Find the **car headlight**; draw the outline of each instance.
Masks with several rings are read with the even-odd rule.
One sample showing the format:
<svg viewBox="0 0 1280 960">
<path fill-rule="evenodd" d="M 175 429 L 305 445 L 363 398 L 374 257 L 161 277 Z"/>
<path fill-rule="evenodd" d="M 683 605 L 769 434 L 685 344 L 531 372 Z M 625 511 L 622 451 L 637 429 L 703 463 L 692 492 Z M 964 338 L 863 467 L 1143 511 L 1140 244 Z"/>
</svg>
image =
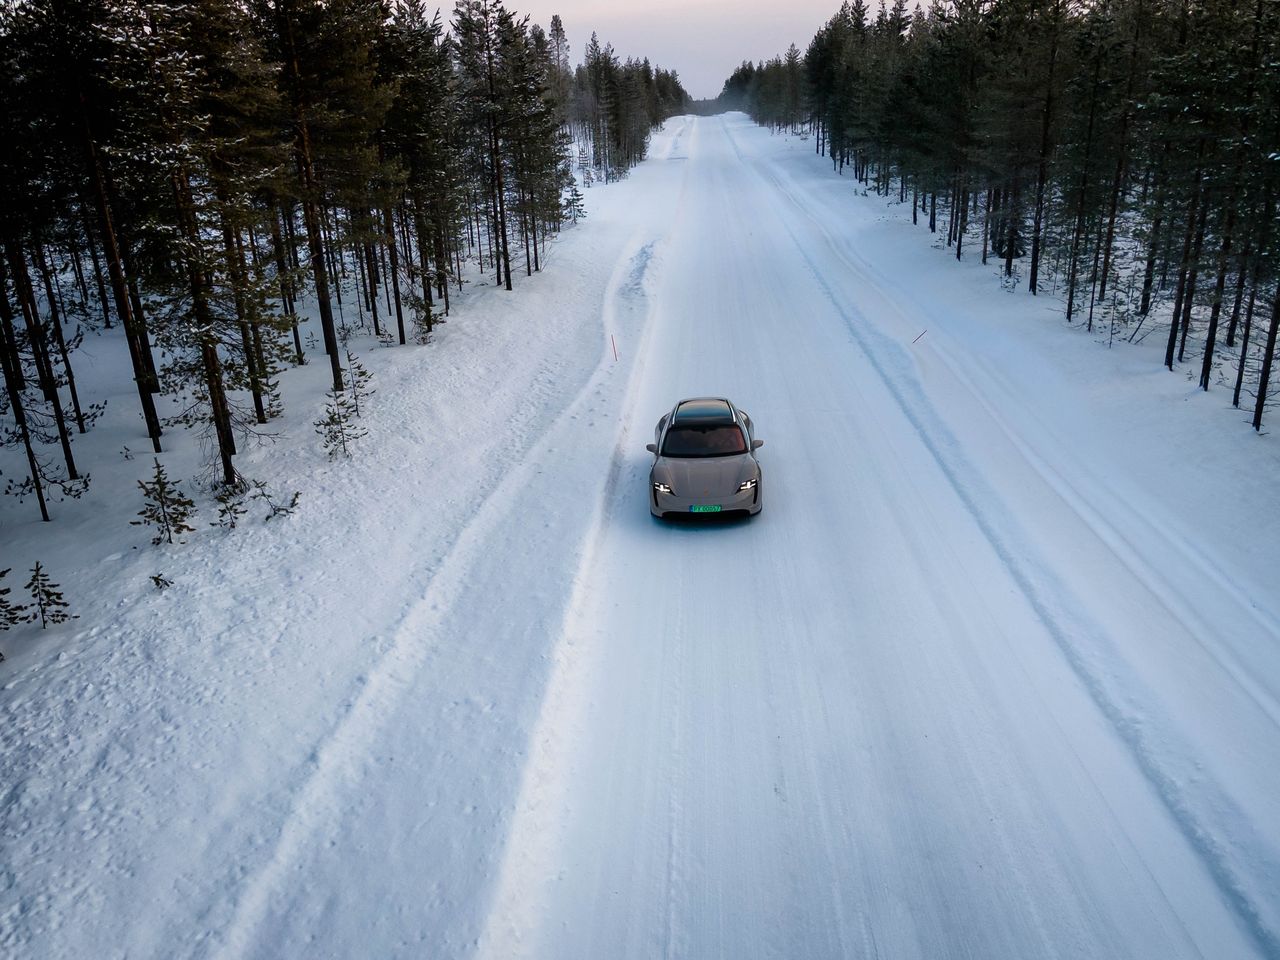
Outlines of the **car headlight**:
<svg viewBox="0 0 1280 960">
<path fill-rule="evenodd" d="M 654 481 L 653 486 L 655 492 L 671 495 L 673 491 L 671 487 L 667 484 Z"/>
<path fill-rule="evenodd" d="M 738 488 L 738 492 L 745 492 L 754 489 L 758 483 L 758 478 L 753 478 L 742 482 Z"/>
</svg>

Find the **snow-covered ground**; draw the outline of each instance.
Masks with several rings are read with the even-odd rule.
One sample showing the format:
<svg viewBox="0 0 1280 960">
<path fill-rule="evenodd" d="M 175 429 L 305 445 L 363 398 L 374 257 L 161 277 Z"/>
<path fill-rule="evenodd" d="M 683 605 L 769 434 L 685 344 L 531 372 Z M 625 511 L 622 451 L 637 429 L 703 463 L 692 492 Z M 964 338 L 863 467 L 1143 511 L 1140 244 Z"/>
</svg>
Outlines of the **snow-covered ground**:
<svg viewBox="0 0 1280 960">
<path fill-rule="evenodd" d="M 1241 425 L 1228 397 L 1162 371 L 1151 348 L 1106 345 L 1060 324 L 1060 303 L 1001 292 L 988 271 L 932 249 L 899 208 L 860 196 L 802 141 L 773 136 L 737 116 L 672 120 L 628 181 L 589 191 L 590 219 L 554 244 L 546 271 L 517 290 L 473 289 L 431 347 L 365 351 L 378 391 L 354 460 L 329 464 L 311 433 L 326 372 L 320 362 L 286 375 L 286 438 L 244 455 L 243 472 L 302 496 L 296 516 L 229 532 L 204 526 L 183 547 L 155 548 L 129 520 L 150 458 L 126 393 L 82 445 L 96 480 L 88 498 L 55 505 L 56 524 L 34 522 L 32 505 L 2 504 L 3 568 L 42 560 L 82 617 L 67 627 L 0 635 L 0 953 L 17 957 L 1126 957 L 1280 957 L 1280 447 Z M 765 511 L 751 523 L 661 524 L 647 515 L 647 443 L 657 417 L 682 395 L 725 393 L 751 413 L 764 446 Z M 121 345 L 103 336 L 80 379 L 105 383 Z M 180 478 L 196 470 L 189 440 L 163 459 Z"/>
</svg>

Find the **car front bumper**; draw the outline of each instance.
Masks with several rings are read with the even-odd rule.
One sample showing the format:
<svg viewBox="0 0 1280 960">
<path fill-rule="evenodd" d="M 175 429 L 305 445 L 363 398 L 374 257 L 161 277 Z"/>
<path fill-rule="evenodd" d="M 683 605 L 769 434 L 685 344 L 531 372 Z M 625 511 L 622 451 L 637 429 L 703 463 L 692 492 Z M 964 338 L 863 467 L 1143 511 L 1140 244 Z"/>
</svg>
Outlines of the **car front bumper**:
<svg viewBox="0 0 1280 960">
<path fill-rule="evenodd" d="M 665 494 L 654 490 L 651 485 L 650 505 L 652 515 L 661 518 L 681 516 L 695 517 L 745 513 L 753 515 L 759 512 L 761 508 L 759 486 L 747 491 L 735 493 L 727 497 L 701 497 L 693 498 L 681 496 L 677 494 Z M 703 513 L 693 511 L 693 506 L 719 506 L 720 510 Z"/>
</svg>

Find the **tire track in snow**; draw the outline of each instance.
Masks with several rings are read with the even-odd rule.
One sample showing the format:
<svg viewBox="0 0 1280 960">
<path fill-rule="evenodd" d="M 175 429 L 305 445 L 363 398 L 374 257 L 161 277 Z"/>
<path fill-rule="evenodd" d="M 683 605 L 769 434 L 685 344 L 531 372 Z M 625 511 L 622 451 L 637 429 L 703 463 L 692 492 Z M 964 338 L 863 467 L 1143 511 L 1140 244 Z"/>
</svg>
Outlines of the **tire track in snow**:
<svg viewBox="0 0 1280 960">
<path fill-rule="evenodd" d="M 617 302 L 627 305 L 622 312 L 641 315 L 642 336 L 638 343 L 621 405 L 623 411 L 605 484 L 597 497 L 560 633 L 552 655 L 555 663 L 530 741 L 531 745 L 492 904 L 475 955 L 480 960 L 500 960 L 527 955 L 530 945 L 522 942 L 526 932 L 538 930 L 540 884 L 554 874 L 559 838 L 557 826 L 567 788 L 566 769 L 574 735 L 580 725 L 584 682 L 592 654 L 589 628 L 584 615 L 593 570 L 607 524 L 618 501 L 617 493 L 627 466 L 630 435 L 628 412 L 634 405 L 634 397 L 641 380 L 653 328 L 653 304 L 648 292 L 653 283 L 654 250 L 663 240 L 653 240 L 624 264 L 630 268 L 606 303 L 606 330 L 618 326 Z"/>
<path fill-rule="evenodd" d="M 1157 521 L 1136 511 L 1133 516 L 1144 524 L 1148 533 L 1158 537 L 1219 590 L 1233 599 L 1242 612 L 1270 635 L 1280 638 L 1280 610 L 1260 606 L 1256 597 L 1250 596 L 1224 574 L 1219 566 L 1209 562 L 1202 550 L 1174 532 L 1163 528 Z M 783 195 L 822 231 L 831 247 L 852 270 L 872 280 L 876 288 L 890 287 L 894 284 L 883 272 L 870 263 L 861 259 L 854 260 L 818 221 L 803 201 L 770 170 L 763 173 Z M 1030 449 L 1003 420 L 995 406 L 988 401 L 987 392 L 979 389 L 956 365 L 952 358 L 940 350 L 934 353 L 988 410 L 1021 453 Z M 1039 461 L 1031 464 L 1048 483 L 1055 484 L 1055 477 L 1065 482 L 1048 464 Z M 1144 585 L 1171 607 L 1175 598 L 1170 591 L 1157 588 L 1144 578 Z M 1224 669 L 1233 670 L 1238 679 L 1247 676 L 1247 670 L 1233 659 L 1231 666 L 1223 663 Z M 1274 713 L 1279 705 L 1273 696 L 1264 693 L 1269 706 L 1258 705 Z M 923 310 L 928 308 L 913 291 L 905 291 Z M 1103 526 L 1109 526 L 1101 516 L 1089 508 Z M 1091 525 L 1100 538 L 1106 535 L 1098 527 Z M 1200 620 L 1199 615 L 1187 610 L 1187 615 Z M 1185 608 L 1179 606 L 1178 614 L 1181 619 Z M 988 381 L 993 379 L 988 371 L 984 371 Z M 1133 553 L 1133 558 L 1139 561 L 1139 554 Z M 1142 564 L 1151 573 L 1150 565 Z M 1220 654 L 1209 652 L 1217 659 Z M 1014 399 L 1006 390 L 1006 397 Z M 1138 575 L 1132 564 L 1127 564 Z M 1114 529 L 1110 535 L 1119 535 Z M 1086 503 L 1081 496 L 1079 503 Z"/>
<path fill-rule="evenodd" d="M 1035 557 L 1033 549 L 1000 508 L 1001 499 L 969 461 L 912 373 L 912 361 L 897 342 L 875 330 L 860 312 L 839 298 L 785 216 L 779 219 L 822 292 L 952 488 L 1089 695 L 1129 751 L 1137 767 L 1264 956 L 1280 959 L 1280 936 L 1268 924 L 1243 878 L 1233 869 L 1230 856 L 1188 803 L 1175 775 L 1164 767 L 1144 728 L 1143 717 L 1127 710 L 1107 689 L 1106 681 L 1090 664 L 1087 656 L 1071 638 L 1073 633 L 1101 638 L 1106 632 L 1083 613 L 1084 605 L 1074 600 L 1054 578 L 1049 564 Z M 854 272 L 867 277 L 867 272 L 845 254 L 826 228 L 772 173 L 746 161 L 726 124 L 725 132 L 739 160 L 772 186 L 802 216 L 810 221 L 834 254 Z M 1235 805 L 1221 793 L 1213 798 L 1228 811 Z M 1279 867 L 1269 864 L 1262 871 L 1267 875 L 1280 875 Z"/>
<path fill-rule="evenodd" d="M 494 541 L 505 538 L 503 523 L 531 476 L 541 468 L 541 461 L 531 453 L 546 446 L 544 440 L 570 425 L 617 370 L 606 337 L 593 372 L 556 417 L 527 444 L 460 531 L 436 569 L 424 594 L 405 611 L 393 631 L 387 649 L 367 672 L 360 687 L 325 738 L 312 751 L 309 770 L 290 803 L 270 856 L 244 879 L 232 921 L 222 933 L 212 955 L 230 960 L 250 953 L 254 936 L 269 912 L 273 895 L 284 885 L 316 830 L 335 810 L 337 793 L 366 751 L 386 717 L 390 715 L 434 650 L 433 639 L 473 566 L 492 551 Z M 617 294 L 639 287 L 656 245 L 652 241 L 633 254 L 625 253 L 616 266 L 606 296 L 606 334 L 614 329 L 607 309 Z M 634 250 L 637 242 L 633 239 L 624 250 Z M 616 463 L 609 482 L 616 483 Z"/>
</svg>

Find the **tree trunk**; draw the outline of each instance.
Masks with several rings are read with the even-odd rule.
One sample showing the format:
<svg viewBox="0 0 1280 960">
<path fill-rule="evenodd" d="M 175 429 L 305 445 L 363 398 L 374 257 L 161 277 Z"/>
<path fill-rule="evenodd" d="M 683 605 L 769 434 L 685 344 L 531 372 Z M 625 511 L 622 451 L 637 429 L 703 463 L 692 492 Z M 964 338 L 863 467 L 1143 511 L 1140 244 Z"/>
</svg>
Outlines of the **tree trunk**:
<svg viewBox="0 0 1280 960">
<path fill-rule="evenodd" d="M 34 258 L 42 279 L 50 309 L 50 318 L 56 341 L 62 361 L 79 434 L 86 434 L 85 422 L 77 391 L 74 374 L 62 326 L 62 322 L 57 309 L 51 274 L 42 247 L 36 242 L 33 246 Z"/>
<path fill-rule="evenodd" d="M 78 205 L 80 212 L 86 239 L 86 244 L 89 250 L 93 267 L 98 298 L 103 315 L 105 329 L 112 329 L 111 314 L 106 289 L 102 273 L 96 242 L 90 226 L 90 218 L 86 207 L 82 201 Z"/>
<path fill-rule="evenodd" d="M 234 301 L 241 341 L 246 373 L 248 377 L 257 423 L 267 424 L 263 395 L 260 359 L 254 345 L 254 337 L 246 311 L 243 292 L 247 285 L 246 266 L 239 240 L 224 215 L 222 225 L 224 252 L 231 277 Z"/>
<path fill-rule="evenodd" d="M 1130 42 L 1130 53 L 1117 150 L 1117 154 L 1109 205 L 1106 233 L 1103 249 L 1099 298 L 1105 299 L 1110 269 L 1119 199 L 1126 173 L 1128 143 L 1127 138 L 1130 121 L 1129 105 L 1132 101 L 1133 86 L 1136 74 L 1137 57 L 1143 22 L 1143 0 L 1138 0 L 1134 21 L 1134 32 Z"/>
<path fill-rule="evenodd" d="M 1073 314 L 1078 266 L 1079 245 L 1083 235 L 1086 199 L 1089 177 L 1089 166 L 1093 143 L 1093 131 L 1096 117 L 1097 95 L 1101 65 L 1101 55 L 1096 59 L 1091 91 L 1085 148 L 1078 191 L 1075 222 L 1068 268 L 1068 300 L 1066 310 L 1066 320 L 1070 324 Z"/>
<path fill-rule="evenodd" d="M 1201 137 L 1198 148 L 1197 164 L 1193 178 L 1194 183 L 1192 193 L 1188 203 L 1187 218 L 1177 289 L 1166 350 L 1165 364 L 1169 371 L 1173 369 L 1183 302 L 1193 243 L 1202 190 L 1202 182 L 1200 162 L 1204 149 L 1204 141 Z"/>
<path fill-rule="evenodd" d="M 1007 225 L 1005 257 L 1005 276 L 1010 278 L 1017 246 L 1020 224 L 1020 170 L 1015 166 L 1009 203 L 1007 209 Z"/>
<path fill-rule="evenodd" d="M 496 238 L 501 254 L 500 274 L 508 291 L 512 290 L 508 229 L 505 200 L 505 180 L 499 150 L 499 140 L 495 124 L 490 120 L 491 159 L 494 166 L 496 212 L 495 225 L 498 234 Z"/>
<path fill-rule="evenodd" d="M 328 280 L 325 269 L 324 254 L 316 203 L 318 193 L 311 146 L 309 123 L 302 106 L 295 102 L 292 117 L 295 128 L 295 155 L 302 183 L 302 199 L 304 226 L 306 230 L 312 270 L 326 351 L 330 360 L 333 390 L 341 392 L 344 386 Z M 285 54 L 294 84 L 301 84 L 301 73 L 293 33 L 292 17 L 285 12 L 280 18 L 284 26 Z"/>
<path fill-rule="evenodd" d="M 1058 48 L 1059 34 L 1057 19 L 1060 14 L 1060 3 L 1054 3 L 1053 15 L 1055 19 L 1049 55 L 1048 71 L 1044 104 L 1042 111 L 1041 135 L 1039 148 L 1033 226 L 1029 283 L 1029 293 L 1037 295 L 1041 248 L 1041 233 L 1043 225 L 1052 115 L 1053 111 L 1054 78 Z"/>
<path fill-rule="evenodd" d="M 1274 202 L 1271 183 L 1267 181 L 1264 188 L 1263 220 L 1256 253 L 1254 259 L 1248 304 L 1245 317 L 1236 382 L 1233 397 L 1233 406 L 1239 406 L 1245 368 L 1247 360 L 1255 302 L 1258 290 L 1261 283 L 1265 259 L 1263 255 L 1269 245 L 1272 219 L 1274 212 Z"/>
<path fill-rule="evenodd" d="M 372 243 L 367 242 L 363 245 L 367 265 L 368 281 L 369 305 L 372 317 L 375 336 L 381 336 L 381 330 L 378 309 L 377 287 L 379 282 L 377 259 L 375 255 Z"/>
<path fill-rule="evenodd" d="M 1161 229 L 1164 218 L 1165 186 L 1164 168 L 1169 150 L 1169 142 L 1166 140 L 1154 177 L 1154 212 L 1145 269 L 1139 314 L 1145 319 L 1149 311 L 1156 256 L 1161 242 Z"/>
<path fill-rule="evenodd" d="M 185 265 L 192 302 L 192 310 L 200 349 L 205 381 L 223 474 L 223 482 L 229 485 L 238 484 L 238 478 L 231 460 L 236 451 L 226 396 L 222 367 L 216 350 L 217 330 L 209 301 L 211 278 L 196 257 L 188 255 Z M 177 212 L 178 226 L 189 250 L 200 250 L 203 242 L 196 216 L 189 175 L 179 166 L 169 174 Z"/>
<path fill-rule="evenodd" d="M 2 369 L 10 401 L 11 411 L 26 453 L 32 485 L 35 492 L 43 521 L 48 522 L 50 518 L 47 508 L 39 466 L 31 439 L 22 398 L 24 383 L 20 363 L 15 366 L 15 360 L 18 356 L 16 336 L 12 321 L 12 314 L 7 297 L 3 289 L 3 276 L 0 272 L 0 341 L 0 369 Z"/>
<path fill-rule="evenodd" d="M 399 282 L 399 263 L 392 208 L 389 204 L 382 209 L 383 225 L 387 249 L 389 257 L 389 270 L 394 298 L 394 306 L 397 323 L 397 329 L 400 345 L 406 345 L 406 335 Z"/>
<path fill-rule="evenodd" d="M 436 228 L 433 232 L 433 239 L 437 269 L 436 277 L 445 315 L 447 317 L 450 312 L 450 306 L 448 276 L 448 270 L 447 266 L 449 262 L 445 231 L 442 224 L 437 223 Z"/>
<path fill-rule="evenodd" d="M 44 325 L 41 321 L 21 248 L 13 241 L 6 241 L 5 249 L 14 278 L 14 284 L 24 316 L 43 394 L 52 407 L 59 440 L 70 480 L 79 479 L 55 376 L 48 354 Z"/>
<path fill-rule="evenodd" d="M 1225 213 L 1217 275 L 1213 294 L 1209 324 L 1206 334 L 1206 339 L 1199 384 L 1202 390 L 1208 391 L 1214 356 L 1216 338 L 1225 286 L 1227 269 L 1230 258 L 1236 214 L 1236 200 L 1237 180 L 1233 185 Z"/>
<path fill-rule="evenodd" d="M 273 208 L 270 223 L 273 254 L 277 270 L 277 279 L 285 315 L 290 318 L 297 366 L 303 365 L 305 360 L 296 313 L 296 308 L 292 286 L 289 280 L 289 269 L 286 258 L 277 211 Z"/>
<path fill-rule="evenodd" d="M 1183 315 L 1177 361 L 1183 362 L 1186 344 L 1191 322 L 1195 291 L 1197 284 L 1209 203 L 1207 194 L 1202 204 L 1191 262 L 1186 294 L 1183 305 Z"/>
<path fill-rule="evenodd" d="M 161 428 L 154 401 L 155 383 L 143 354 L 143 339 L 138 329 L 143 321 L 134 315 L 123 267 L 121 252 L 116 237 L 106 190 L 105 176 L 92 133 L 85 98 L 81 94 L 80 103 L 82 114 L 83 140 L 96 202 L 100 233 L 115 301 L 116 312 L 125 330 L 138 393 L 149 437 L 156 453 L 161 452 Z"/>
<path fill-rule="evenodd" d="M 7 271 L 4 264 L 4 258 L 0 256 L 0 321 L 8 325 L 10 333 L 3 342 L 3 351 L 6 367 L 10 372 L 15 389 L 21 390 L 26 388 L 26 376 L 22 366 L 16 337 L 13 333 L 13 322 L 12 307 L 7 292 Z"/>
<path fill-rule="evenodd" d="M 1277 334 L 1277 329 L 1280 325 L 1280 284 L 1276 285 L 1270 326 L 1266 342 L 1255 405 L 1254 417 L 1252 423 L 1255 431 L 1260 431 L 1268 389 L 1271 370 L 1274 357 Z"/>
</svg>

